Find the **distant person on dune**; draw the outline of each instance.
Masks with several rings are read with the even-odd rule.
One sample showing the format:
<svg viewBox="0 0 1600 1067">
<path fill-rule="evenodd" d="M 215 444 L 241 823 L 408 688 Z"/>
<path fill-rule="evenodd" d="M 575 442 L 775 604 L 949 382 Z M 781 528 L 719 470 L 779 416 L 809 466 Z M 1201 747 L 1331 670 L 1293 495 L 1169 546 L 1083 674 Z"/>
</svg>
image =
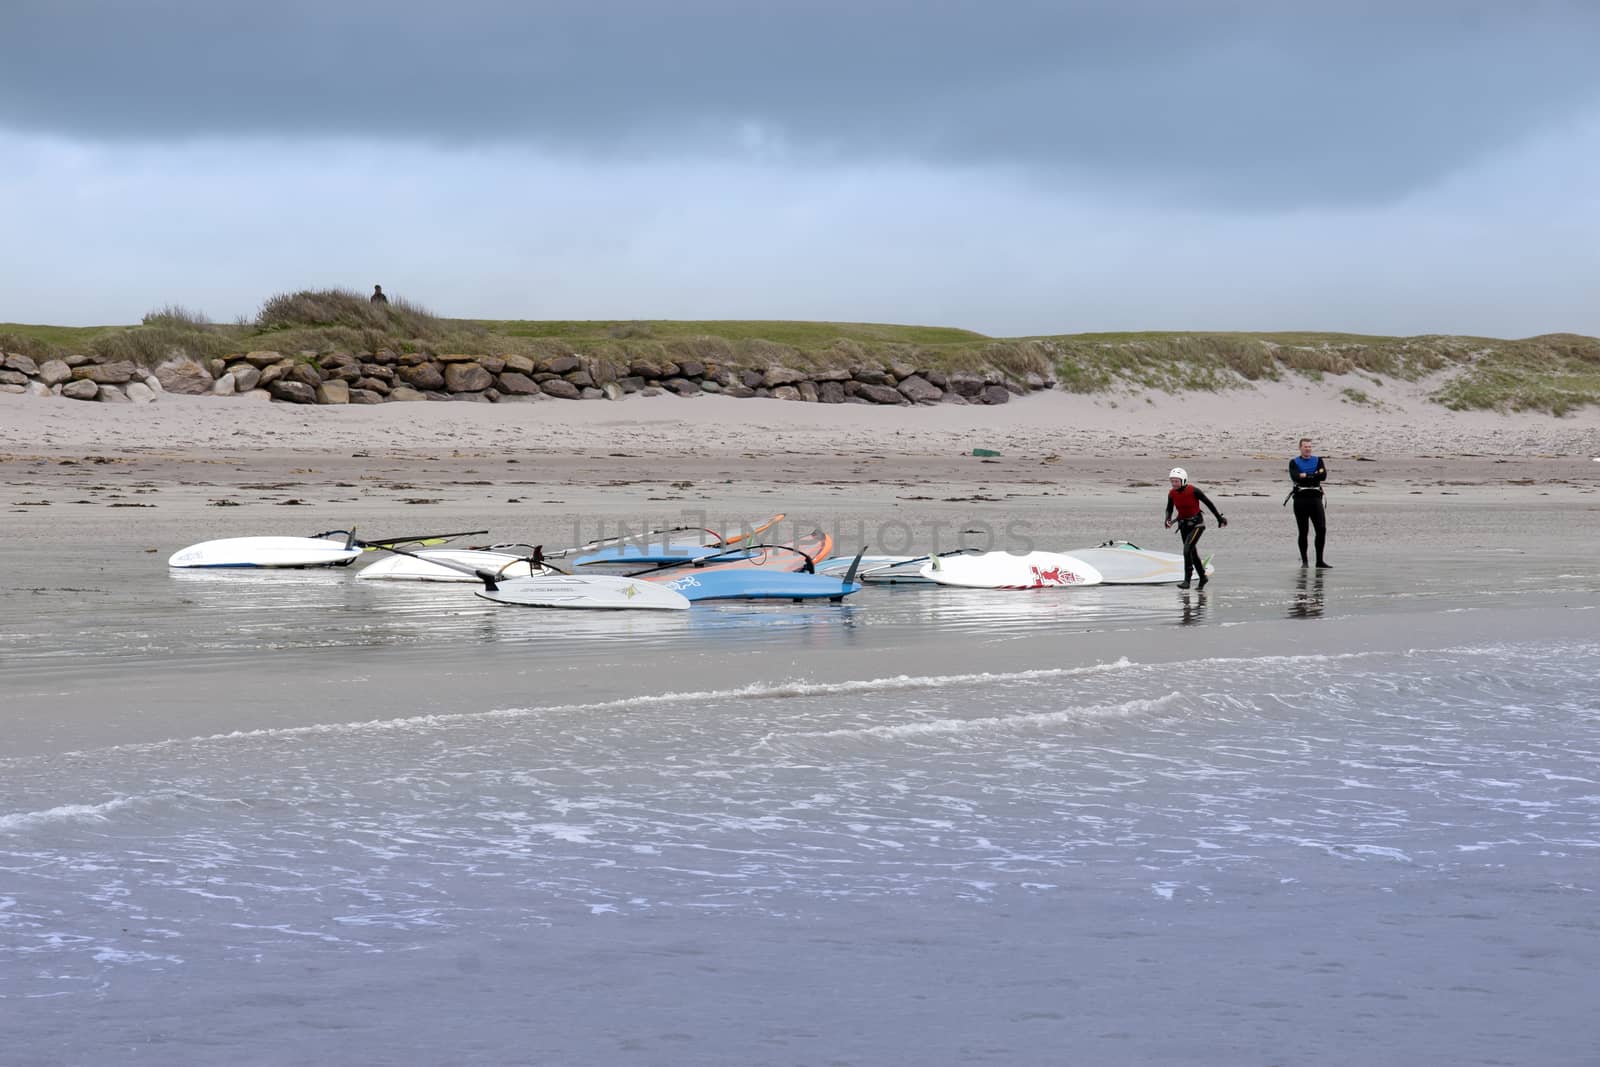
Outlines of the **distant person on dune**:
<svg viewBox="0 0 1600 1067">
<path fill-rule="evenodd" d="M 387 297 L 383 292 L 380 285 L 375 284 L 373 293 L 370 298 L 371 303 L 377 305 L 387 305 L 389 301 Z"/>
<path fill-rule="evenodd" d="M 1315 567 L 1324 569 L 1332 567 L 1325 561 L 1326 523 L 1322 483 L 1327 479 L 1327 470 L 1321 457 L 1312 454 L 1312 439 L 1302 438 L 1299 442 L 1299 454 L 1289 460 L 1288 471 L 1293 488 L 1290 493 L 1294 503 L 1294 511 L 1298 532 L 1298 546 L 1302 567 L 1308 566 L 1308 525 L 1315 529 Z"/>
<path fill-rule="evenodd" d="M 1198 552 L 1197 544 L 1205 529 L 1202 505 L 1209 509 L 1215 517 L 1219 528 L 1227 528 L 1227 521 L 1204 492 L 1189 483 L 1185 469 L 1173 468 L 1169 474 L 1170 487 L 1165 510 L 1165 526 L 1170 529 L 1174 524 L 1174 511 L 1177 515 L 1176 522 L 1183 546 L 1184 580 L 1177 588 L 1186 589 L 1191 586 L 1191 574 L 1198 573 L 1198 588 L 1203 589 L 1208 581 L 1205 565 Z"/>
</svg>

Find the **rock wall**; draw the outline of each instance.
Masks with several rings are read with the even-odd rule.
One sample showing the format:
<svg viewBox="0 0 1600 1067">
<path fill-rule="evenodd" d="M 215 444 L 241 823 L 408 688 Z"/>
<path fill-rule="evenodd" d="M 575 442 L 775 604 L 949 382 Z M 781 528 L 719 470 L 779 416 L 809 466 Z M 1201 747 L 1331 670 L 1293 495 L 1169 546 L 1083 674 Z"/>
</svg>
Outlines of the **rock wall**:
<svg viewBox="0 0 1600 1067">
<path fill-rule="evenodd" d="M 85 354 L 38 362 L 22 354 L 5 354 L 0 362 L 0 392 L 104 402 L 154 402 L 164 392 L 304 404 L 369 404 L 418 401 L 525 402 L 548 400 L 620 400 L 631 394 L 650 396 L 668 392 L 687 398 L 706 393 L 740 397 L 764 397 L 801 402 L 894 405 L 931 404 L 1005 404 L 1012 396 L 1054 387 L 1055 382 L 1033 373 L 1020 377 L 995 369 L 953 373 L 895 364 L 833 369 L 743 368 L 708 363 L 635 361 L 628 364 L 570 354 L 538 360 L 516 354 L 502 356 L 381 352 L 356 355 L 346 352 L 285 354 L 274 351 L 256 351 L 203 360 L 177 354 L 151 370 L 128 361 L 105 361 Z"/>
</svg>

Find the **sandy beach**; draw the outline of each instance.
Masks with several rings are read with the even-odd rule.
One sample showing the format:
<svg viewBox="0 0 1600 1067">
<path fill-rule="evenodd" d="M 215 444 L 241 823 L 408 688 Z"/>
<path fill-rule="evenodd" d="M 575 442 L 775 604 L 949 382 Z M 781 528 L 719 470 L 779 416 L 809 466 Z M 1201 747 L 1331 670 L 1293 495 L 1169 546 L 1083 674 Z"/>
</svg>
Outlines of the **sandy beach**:
<svg viewBox="0 0 1600 1067">
<path fill-rule="evenodd" d="M 519 539 L 570 529 L 574 515 L 660 514 L 674 504 L 711 508 L 782 487 L 787 500 L 821 509 L 887 500 L 873 486 L 893 486 L 897 511 L 964 495 L 981 504 L 984 494 L 1092 496 L 1143 491 L 1158 508 L 1166 470 L 1182 462 L 1196 482 L 1222 492 L 1274 496 L 1299 436 L 1310 435 L 1335 472 L 1329 489 L 1346 498 L 1439 493 L 1481 499 L 1584 497 L 1600 475 L 1600 411 L 1563 417 L 1448 411 L 1424 399 L 1422 388 L 1395 386 L 1379 409 L 1340 402 L 1337 379 L 1217 394 L 1092 398 L 1059 393 L 1024 398 L 1002 408 L 834 406 L 705 396 L 504 405 L 432 403 L 326 409 L 174 395 L 147 406 L 88 404 L 0 396 L 0 471 L 10 492 L 13 536 L 50 531 L 73 499 L 154 509 L 112 517 L 169 538 L 223 536 L 228 529 L 269 533 L 301 528 L 306 512 L 197 510 L 211 504 L 302 506 L 334 520 L 407 524 L 457 513 Z M 974 447 L 998 451 L 997 459 L 974 459 Z M 96 513 L 79 510 L 73 524 L 94 523 Z"/>
<path fill-rule="evenodd" d="M 1600 952 L 1593 934 L 1595 705 L 1599 419 L 1451 413 L 1395 392 L 1380 411 L 1341 403 L 1334 381 L 1196 398 L 1026 397 L 1000 408 L 889 409 L 702 397 L 511 405 L 420 403 L 342 409 L 168 396 L 147 407 L 1 397 L 0 677 L 7 728 L 0 773 L 0 997 L 22 1003 L 6 1058 L 33 1067 L 83 1063 L 306 1063 L 614 1064 L 1247 1063 L 1585 1062 L 1600 1039 L 1585 993 Z M 666 619 L 520 611 L 489 606 L 469 589 L 362 582 L 347 572 L 168 572 L 169 553 L 203 539 L 350 528 L 374 537 L 486 529 L 480 538 L 554 544 L 690 518 L 715 526 L 784 511 L 789 530 L 824 527 L 844 550 L 911 551 L 975 536 L 1061 549 L 1117 538 L 1173 548 L 1160 521 L 1167 469 L 1177 463 L 1214 496 L 1231 523 L 1205 535 L 1218 572 L 1207 591 L 1102 586 L 1054 595 L 879 587 L 832 605 L 707 605 Z M 1328 458 L 1331 572 L 1298 567 L 1283 467 L 1302 433 Z"/>
<path fill-rule="evenodd" d="M 1340 402 L 1338 379 L 1225 394 L 1128 398 L 1038 394 L 1000 408 L 835 406 L 706 396 L 505 405 L 422 403 L 336 408 L 173 396 L 144 407 L 0 397 L 0 462 L 8 536 L 0 550 L 11 598 L 37 597 L 59 583 L 52 607 L 90 611 L 106 580 L 168 581 L 163 560 L 182 546 L 216 538 L 354 529 L 367 538 L 480 530 L 457 544 L 520 543 L 560 547 L 622 532 L 687 525 L 726 529 L 776 513 L 787 517 L 769 536 L 778 541 L 819 528 L 834 536 L 836 552 L 916 553 L 957 547 L 1064 550 L 1118 538 L 1165 550 L 1176 544 L 1160 522 L 1169 467 L 1181 463 L 1229 515 L 1231 526 L 1207 536 L 1229 586 L 1266 595 L 1294 580 L 1294 527 L 1285 499 L 1284 467 L 1301 433 L 1312 432 L 1329 466 L 1330 555 L 1346 582 L 1404 574 L 1406 589 L 1449 588 L 1449 574 L 1506 553 L 1538 552 L 1540 581 L 1558 589 L 1570 573 L 1593 585 L 1590 543 L 1600 507 L 1600 412 L 1567 418 L 1450 412 L 1426 401 L 1421 388 L 1395 394 L 1381 411 Z M 833 680 L 873 675 L 880 660 L 839 651 L 808 666 Z M 718 673 L 746 683 L 771 671 L 759 650 Z M 188 728 L 158 715 L 147 731 L 129 714 L 116 741 Z M 167 678 L 141 664 L 147 709 L 169 700 Z M 618 698 L 651 689 L 637 678 L 611 677 L 590 685 Z M 311 724 L 328 710 L 297 705 L 274 713 Z M 197 733 L 225 729 L 230 712 L 214 707 Z M 1472 592 L 1510 595 L 1503 583 L 1471 581 Z M 59 703 L 39 710 L 55 723 L 73 719 Z M 338 714 L 364 717 L 369 703 L 357 698 Z M 422 705 L 397 691 L 394 715 Z M 1153 654 L 1178 658 L 1186 651 L 1157 641 Z M 92 687 L 81 698 L 85 716 L 101 694 Z"/>
</svg>

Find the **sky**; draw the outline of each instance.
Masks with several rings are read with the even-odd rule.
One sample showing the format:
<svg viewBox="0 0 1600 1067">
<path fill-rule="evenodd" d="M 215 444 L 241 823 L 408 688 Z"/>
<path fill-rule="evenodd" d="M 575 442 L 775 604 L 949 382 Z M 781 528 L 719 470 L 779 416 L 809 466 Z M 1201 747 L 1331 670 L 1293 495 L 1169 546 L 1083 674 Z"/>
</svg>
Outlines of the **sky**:
<svg viewBox="0 0 1600 1067">
<path fill-rule="evenodd" d="M 547 319 L 798 319 L 949 324 L 1000 336 L 1134 329 L 1305 330 L 1517 337 L 1559 331 L 1600 334 L 1600 1 L 1278 0 L 583 0 L 385 0 L 0 0 L 0 322 L 123 323 L 170 304 L 232 322 L 275 293 L 320 287 L 383 288 L 446 316 Z"/>
</svg>

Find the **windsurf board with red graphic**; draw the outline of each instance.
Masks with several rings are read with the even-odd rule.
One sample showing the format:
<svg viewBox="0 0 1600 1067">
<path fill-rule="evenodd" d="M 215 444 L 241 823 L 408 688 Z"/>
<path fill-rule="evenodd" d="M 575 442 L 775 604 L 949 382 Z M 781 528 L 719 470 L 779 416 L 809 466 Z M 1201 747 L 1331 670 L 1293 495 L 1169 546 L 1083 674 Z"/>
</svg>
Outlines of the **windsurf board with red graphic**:
<svg viewBox="0 0 1600 1067">
<path fill-rule="evenodd" d="M 939 584 L 972 588 L 1007 589 L 1037 589 L 1095 585 L 1102 581 L 1102 574 L 1087 562 L 1067 554 L 1036 551 L 1022 555 L 1002 552 L 938 557 L 928 560 L 921 568 L 921 575 Z"/>
</svg>

